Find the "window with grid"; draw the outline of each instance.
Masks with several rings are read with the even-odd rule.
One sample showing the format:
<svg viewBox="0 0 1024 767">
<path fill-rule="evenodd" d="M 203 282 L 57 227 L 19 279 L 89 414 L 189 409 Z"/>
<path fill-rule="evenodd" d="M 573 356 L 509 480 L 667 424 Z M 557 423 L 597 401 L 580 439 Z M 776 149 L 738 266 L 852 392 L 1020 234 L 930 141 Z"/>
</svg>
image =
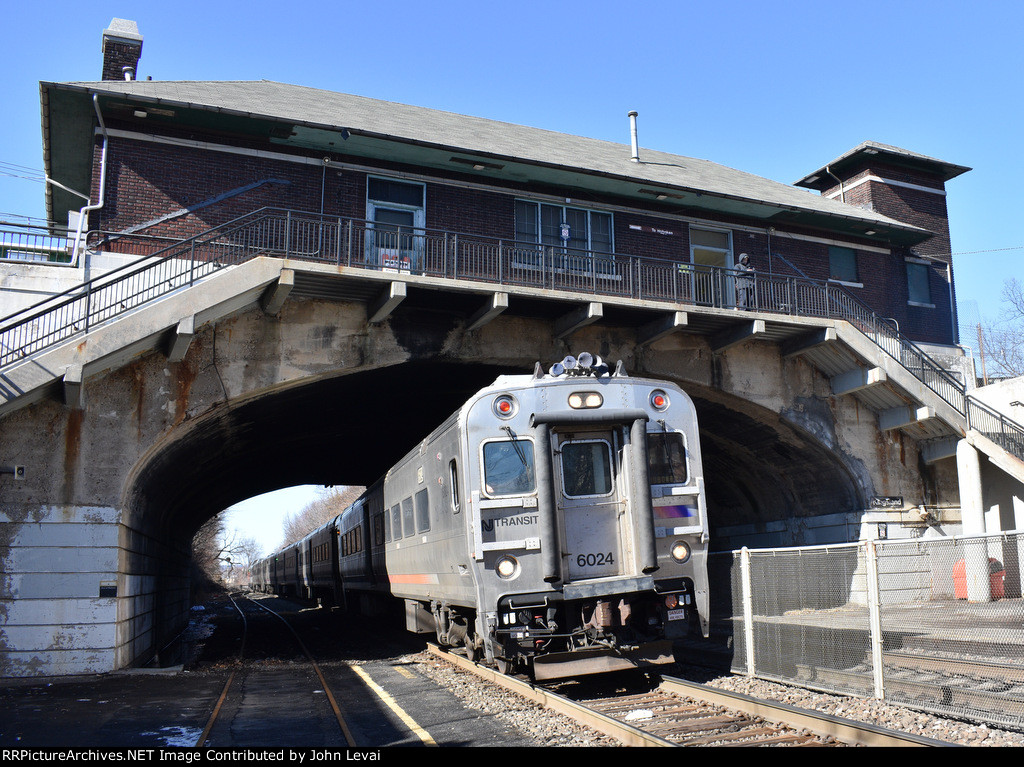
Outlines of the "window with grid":
<svg viewBox="0 0 1024 767">
<path fill-rule="evenodd" d="M 567 206 L 518 200 L 515 203 L 515 239 L 519 242 L 560 248 L 564 245 L 569 252 L 581 253 L 588 252 L 608 256 L 613 252 L 612 229 L 612 214 Z M 569 238 L 563 241 L 563 224 L 567 227 Z"/>
</svg>

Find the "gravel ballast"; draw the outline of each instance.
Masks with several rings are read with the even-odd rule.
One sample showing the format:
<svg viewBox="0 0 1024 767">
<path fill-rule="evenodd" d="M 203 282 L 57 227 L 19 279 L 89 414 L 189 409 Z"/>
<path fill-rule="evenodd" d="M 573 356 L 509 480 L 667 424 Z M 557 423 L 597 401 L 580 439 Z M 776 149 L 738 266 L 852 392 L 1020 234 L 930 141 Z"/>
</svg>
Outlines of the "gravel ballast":
<svg viewBox="0 0 1024 767">
<path fill-rule="evenodd" d="M 704 673 L 687 674 L 686 669 L 672 667 L 671 674 L 716 688 L 831 715 L 962 746 L 1003 747 L 1024 746 L 1024 733 L 1006 730 L 984 724 L 947 719 L 923 712 L 883 703 L 876 700 L 832 695 L 744 676 L 726 675 L 708 680 Z M 465 705 L 497 718 L 533 738 L 538 746 L 618 746 L 619 742 L 576 723 L 567 717 L 544 710 L 536 704 L 426 653 L 408 657 L 424 674 L 456 695 Z"/>
</svg>

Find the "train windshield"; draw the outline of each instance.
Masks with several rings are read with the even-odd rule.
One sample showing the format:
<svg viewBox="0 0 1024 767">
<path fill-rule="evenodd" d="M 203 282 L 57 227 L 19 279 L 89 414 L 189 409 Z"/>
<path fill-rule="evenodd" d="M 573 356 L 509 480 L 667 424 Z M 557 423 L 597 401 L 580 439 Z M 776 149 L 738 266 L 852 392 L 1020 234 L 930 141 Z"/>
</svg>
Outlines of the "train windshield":
<svg viewBox="0 0 1024 767">
<path fill-rule="evenodd" d="M 688 465 L 685 445 L 682 434 L 678 432 L 655 432 L 647 434 L 648 446 L 649 480 L 652 485 L 665 484 L 686 484 L 688 480 Z"/>
<path fill-rule="evenodd" d="M 607 495 L 612 491 L 612 466 L 610 445 L 604 441 L 564 442 L 561 447 L 562 475 L 565 495 L 572 497 Z"/>
<path fill-rule="evenodd" d="M 534 466 L 534 451 L 532 442 L 528 440 L 487 441 L 483 448 L 485 491 L 489 496 L 516 495 L 534 492 L 536 485 Z"/>
</svg>

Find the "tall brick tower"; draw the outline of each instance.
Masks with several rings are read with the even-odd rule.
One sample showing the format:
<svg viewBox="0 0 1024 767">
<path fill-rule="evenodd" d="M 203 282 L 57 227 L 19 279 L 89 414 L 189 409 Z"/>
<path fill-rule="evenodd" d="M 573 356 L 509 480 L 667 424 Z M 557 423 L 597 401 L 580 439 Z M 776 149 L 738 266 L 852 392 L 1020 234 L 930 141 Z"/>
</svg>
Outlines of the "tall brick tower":
<svg viewBox="0 0 1024 767">
<path fill-rule="evenodd" d="M 823 195 L 923 228 L 933 233 L 931 238 L 913 247 L 908 255 L 923 257 L 949 263 L 951 253 L 945 186 L 946 182 L 970 170 L 966 167 L 952 164 L 896 147 L 867 141 L 797 182 L 796 186 L 817 190 Z"/>
</svg>

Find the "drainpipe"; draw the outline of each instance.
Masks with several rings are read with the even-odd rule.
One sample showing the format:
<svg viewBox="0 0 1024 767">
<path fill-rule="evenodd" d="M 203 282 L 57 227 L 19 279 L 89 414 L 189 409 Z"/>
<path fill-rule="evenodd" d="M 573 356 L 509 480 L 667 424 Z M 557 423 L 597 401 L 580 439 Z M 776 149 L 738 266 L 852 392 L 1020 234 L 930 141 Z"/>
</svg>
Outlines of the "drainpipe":
<svg viewBox="0 0 1024 767">
<path fill-rule="evenodd" d="M 832 173 L 829 166 L 825 166 L 825 172 L 839 183 L 841 195 L 841 201 L 845 203 L 845 191 L 844 182 Z"/>
<path fill-rule="evenodd" d="M 105 182 L 107 158 L 108 134 L 98 104 L 98 96 L 94 94 L 93 99 L 94 107 L 103 136 L 100 173 L 100 185 L 98 201 L 96 204 L 88 204 L 80 209 L 77 229 L 74 241 L 74 252 L 77 258 L 83 227 L 89 213 L 103 207 L 105 195 Z M 86 249 L 82 247 L 83 263 L 83 282 L 89 282 L 89 266 Z"/>
</svg>

